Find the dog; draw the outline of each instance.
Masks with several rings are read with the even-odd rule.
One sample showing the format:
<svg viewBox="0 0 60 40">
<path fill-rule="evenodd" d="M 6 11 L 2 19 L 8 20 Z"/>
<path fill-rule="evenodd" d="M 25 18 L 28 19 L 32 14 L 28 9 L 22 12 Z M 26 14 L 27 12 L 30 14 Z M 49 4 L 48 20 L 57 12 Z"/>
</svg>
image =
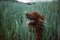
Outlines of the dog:
<svg viewBox="0 0 60 40">
<path fill-rule="evenodd" d="M 42 15 L 37 12 L 28 12 L 30 13 L 26 13 L 26 17 L 27 19 L 28 17 L 29 21 L 27 24 L 31 27 L 28 28 L 32 29 L 31 28 L 35 29 L 36 33 L 36 40 L 42 40 L 42 29 L 44 18 Z"/>
</svg>

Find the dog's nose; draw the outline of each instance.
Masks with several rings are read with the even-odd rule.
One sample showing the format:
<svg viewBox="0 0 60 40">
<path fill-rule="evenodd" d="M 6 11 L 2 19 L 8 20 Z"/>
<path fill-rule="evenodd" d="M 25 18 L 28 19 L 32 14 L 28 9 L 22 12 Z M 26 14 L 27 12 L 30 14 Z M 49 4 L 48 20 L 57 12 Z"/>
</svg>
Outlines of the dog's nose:
<svg viewBox="0 0 60 40">
<path fill-rule="evenodd" d="M 25 14 L 28 15 L 28 13 Z"/>
</svg>

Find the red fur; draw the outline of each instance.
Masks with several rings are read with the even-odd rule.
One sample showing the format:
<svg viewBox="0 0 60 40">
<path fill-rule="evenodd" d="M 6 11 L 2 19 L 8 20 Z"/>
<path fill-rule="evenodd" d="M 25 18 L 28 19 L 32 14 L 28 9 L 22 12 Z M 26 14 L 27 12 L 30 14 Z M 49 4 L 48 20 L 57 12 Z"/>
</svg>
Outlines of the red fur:
<svg viewBox="0 0 60 40">
<path fill-rule="evenodd" d="M 37 12 L 29 12 L 31 13 L 26 13 L 26 17 L 31 21 L 32 20 L 34 21 L 28 23 L 30 24 L 27 25 L 32 25 L 33 27 L 34 29 L 35 27 L 36 33 L 36 40 L 41 40 L 42 34 L 42 30 L 43 22 L 39 21 L 39 19 L 44 20 L 44 17 Z"/>
</svg>

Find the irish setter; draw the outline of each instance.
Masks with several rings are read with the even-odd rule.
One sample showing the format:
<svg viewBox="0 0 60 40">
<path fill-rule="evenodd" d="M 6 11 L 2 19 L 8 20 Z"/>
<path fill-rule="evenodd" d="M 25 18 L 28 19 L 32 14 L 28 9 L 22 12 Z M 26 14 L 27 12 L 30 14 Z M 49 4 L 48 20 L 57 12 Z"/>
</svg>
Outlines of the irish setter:
<svg viewBox="0 0 60 40">
<path fill-rule="evenodd" d="M 42 38 L 42 29 L 44 17 L 40 14 L 37 12 L 28 12 L 30 13 L 26 13 L 26 17 L 30 20 L 28 24 L 29 26 L 30 24 L 32 28 L 33 27 L 35 29 L 36 33 L 36 40 L 42 40 L 41 36 Z"/>
</svg>

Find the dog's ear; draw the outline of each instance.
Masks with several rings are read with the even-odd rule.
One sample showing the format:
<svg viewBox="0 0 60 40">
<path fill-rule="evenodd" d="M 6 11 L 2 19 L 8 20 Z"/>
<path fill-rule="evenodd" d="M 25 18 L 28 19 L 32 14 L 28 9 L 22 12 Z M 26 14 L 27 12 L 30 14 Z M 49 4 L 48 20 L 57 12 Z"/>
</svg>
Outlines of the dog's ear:
<svg viewBox="0 0 60 40">
<path fill-rule="evenodd" d="M 38 12 L 32 12 L 32 15 L 34 15 L 34 18 L 37 19 L 41 16 L 40 15 Z"/>
<path fill-rule="evenodd" d="M 39 17 L 39 19 L 44 20 L 44 18 L 41 14 Z"/>
<path fill-rule="evenodd" d="M 44 17 L 41 15 L 39 15 L 38 20 L 42 23 L 44 23 Z"/>
<path fill-rule="evenodd" d="M 40 14 L 37 12 L 33 12 L 35 13 L 34 16 L 35 14 L 37 18 L 43 20 L 44 20 L 44 17 Z"/>
</svg>

